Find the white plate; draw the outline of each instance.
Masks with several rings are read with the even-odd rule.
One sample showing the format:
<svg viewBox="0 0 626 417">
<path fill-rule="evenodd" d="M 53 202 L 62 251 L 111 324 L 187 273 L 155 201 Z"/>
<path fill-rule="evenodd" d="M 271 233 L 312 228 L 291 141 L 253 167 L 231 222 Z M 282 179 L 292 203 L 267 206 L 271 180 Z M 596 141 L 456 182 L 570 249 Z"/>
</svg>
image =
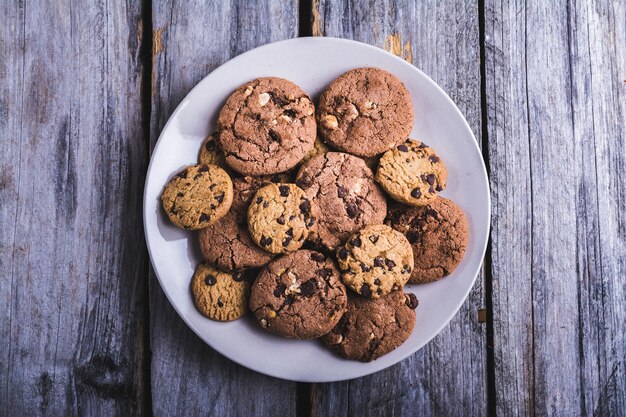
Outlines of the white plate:
<svg viewBox="0 0 626 417">
<path fill-rule="evenodd" d="M 418 350 L 436 336 L 459 309 L 473 285 L 482 262 L 487 243 L 490 214 L 490 198 L 486 170 L 474 136 L 464 117 L 448 96 L 427 76 L 407 62 L 376 47 L 348 40 L 318 37 L 293 39 L 265 45 L 238 56 L 218 68 L 201 81 L 179 105 L 164 128 L 154 150 L 147 174 L 144 199 L 144 227 L 151 261 L 164 292 L 178 313 L 196 334 L 217 351 L 241 365 L 265 374 L 294 381 L 325 382 L 349 379 L 373 373 L 397 363 Z M 249 318 L 229 323 L 220 323 L 206 319 L 195 310 L 190 294 L 189 283 L 195 267 L 202 260 L 195 234 L 179 229 L 170 224 L 160 206 L 159 198 L 164 185 L 182 167 L 196 162 L 199 146 L 208 133 L 215 129 L 218 112 L 231 91 L 245 82 L 262 76 L 278 76 L 293 81 L 315 99 L 333 79 L 349 69 L 367 66 L 384 68 L 403 81 L 412 96 L 415 118 L 412 137 L 423 140 L 437 151 L 448 168 L 448 185 L 443 195 L 455 201 L 466 213 L 469 223 L 469 243 L 464 259 L 451 276 L 431 284 L 407 287 L 420 301 L 415 329 L 409 339 L 394 351 L 370 363 L 363 363 L 341 359 L 323 347 L 319 341 L 298 341 L 285 339 L 266 333 Z"/>
</svg>

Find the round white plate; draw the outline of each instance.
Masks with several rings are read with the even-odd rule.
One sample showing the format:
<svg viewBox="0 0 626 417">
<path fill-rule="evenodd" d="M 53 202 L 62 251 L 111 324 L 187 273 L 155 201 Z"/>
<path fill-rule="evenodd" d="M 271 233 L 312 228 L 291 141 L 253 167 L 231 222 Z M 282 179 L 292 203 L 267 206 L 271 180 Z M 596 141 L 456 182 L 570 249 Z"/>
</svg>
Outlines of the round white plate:
<svg viewBox="0 0 626 417">
<path fill-rule="evenodd" d="M 447 324 L 463 303 L 473 285 L 482 262 L 487 243 L 490 214 L 490 198 L 486 170 L 475 137 L 463 116 L 448 96 L 427 76 L 405 61 L 376 47 L 349 40 L 316 37 L 292 39 L 262 46 L 236 57 L 215 70 L 200 82 L 179 105 L 164 128 L 153 152 L 147 175 L 144 199 L 144 227 L 151 261 L 163 290 L 178 313 L 196 334 L 217 351 L 241 365 L 265 374 L 294 381 L 325 382 L 349 379 L 373 373 L 397 363 L 425 345 Z M 216 119 L 221 106 L 235 88 L 250 80 L 265 76 L 282 77 L 295 82 L 315 100 L 331 81 L 344 72 L 357 67 L 379 67 L 392 73 L 404 83 L 412 96 L 415 118 L 412 137 L 422 140 L 437 151 L 448 168 L 448 185 L 443 195 L 455 201 L 466 213 L 469 223 L 469 240 L 465 257 L 451 276 L 434 283 L 418 286 L 407 286 L 407 290 L 415 293 L 420 301 L 415 329 L 409 339 L 394 351 L 370 363 L 344 360 L 325 349 L 319 341 L 295 341 L 273 336 L 256 325 L 250 317 L 228 323 L 215 322 L 205 318 L 195 309 L 189 292 L 189 283 L 196 265 L 202 261 L 195 234 L 177 228 L 170 224 L 160 206 L 160 195 L 166 182 L 184 166 L 196 163 L 199 146 L 205 137 L 216 128 Z"/>
</svg>

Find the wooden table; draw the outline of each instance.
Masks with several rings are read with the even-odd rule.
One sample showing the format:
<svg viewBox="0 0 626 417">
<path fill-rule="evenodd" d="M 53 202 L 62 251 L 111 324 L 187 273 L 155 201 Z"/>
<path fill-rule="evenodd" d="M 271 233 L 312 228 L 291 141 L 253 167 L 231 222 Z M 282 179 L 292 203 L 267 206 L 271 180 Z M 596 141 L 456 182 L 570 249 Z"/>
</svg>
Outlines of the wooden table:
<svg viewBox="0 0 626 417">
<path fill-rule="evenodd" d="M 166 0 L 136 2 L 56 0 L 52 2 L 7 0 L 0 4 L 0 415 L 91 415 L 342 416 L 393 415 L 474 416 L 491 415 L 626 416 L 626 4 L 622 1 L 429 1 L 240 1 L 185 2 Z M 213 351 L 191 332 L 173 310 L 151 272 L 142 230 L 142 190 L 151 149 L 172 111 L 195 84 L 223 62 L 254 47 L 285 38 L 310 35 L 343 37 L 367 42 L 395 53 L 429 74 L 457 102 L 481 144 L 490 175 L 493 202 L 492 231 L 484 270 L 460 312 L 430 344 L 400 364 L 368 377 L 332 384 L 301 384 L 270 378 L 240 367 Z"/>
</svg>

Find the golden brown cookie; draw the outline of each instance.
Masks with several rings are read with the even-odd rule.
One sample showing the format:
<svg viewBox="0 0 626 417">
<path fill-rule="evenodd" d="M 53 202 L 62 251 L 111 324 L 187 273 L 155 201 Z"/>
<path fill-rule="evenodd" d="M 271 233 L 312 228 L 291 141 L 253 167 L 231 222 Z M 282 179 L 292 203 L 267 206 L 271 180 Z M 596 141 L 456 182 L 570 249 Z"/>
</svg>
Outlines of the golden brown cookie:
<svg viewBox="0 0 626 417">
<path fill-rule="evenodd" d="M 313 204 L 303 191 L 294 184 L 279 183 L 281 184 L 270 184 L 258 190 L 252 200 L 248 209 L 248 226 L 253 240 L 262 248 L 272 253 L 279 253 L 292 252 L 300 248 L 312 230 L 315 230 L 318 213 L 317 206 Z"/>
<path fill-rule="evenodd" d="M 332 350 L 345 358 L 365 362 L 371 361 L 393 350 L 402 344 L 411 334 L 415 325 L 416 319 L 415 309 L 419 303 L 415 295 L 399 290 L 380 298 L 370 299 L 349 293 L 347 311 L 336 326 L 321 339 Z"/>
<path fill-rule="evenodd" d="M 468 223 L 462 210 L 449 199 L 439 197 L 428 206 L 416 207 L 398 206 L 391 209 L 386 223 L 406 236 L 413 249 L 414 259 L 414 269 L 411 275 L 410 282 L 420 284 L 434 281 L 442 278 L 452 273 L 461 261 L 465 253 L 468 237 Z"/>
<path fill-rule="evenodd" d="M 223 272 L 208 264 L 203 263 L 198 265 L 191 281 L 191 290 L 195 305 L 199 312 L 210 319 L 220 321 L 229 321 L 234 320 L 244 315 L 247 311 L 248 299 L 248 284 L 243 278 L 243 274 L 239 273 L 234 274 Z"/>
<path fill-rule="evenodd" d="M 320 97 L 317 115 L 319 130 L 325 141 L 335 148 L 362 157 L 370 157 L 383 152 L 403 142 L 411 132 L 414 118 L 410 94 L 401 81 L 391 74 L 378 68 L 360 68 L 346 72 L 330 84 Z"/>
<path fill-rule="evenodd" d="M 208 135 L 203 142 L 200 148 L 198 156 L 198 162 L 201 164 L 211 164 L 216 165 L 222 168 L 228 167 L 223 154 L 219 148 L 216 138 L 217 136 L 217 131 Z"/>
<path fill-rule="evenodd" d="M 241 86 L 228 98 L 218 117 L 219 133 L 219 144 L 226 157 L 226 162 L 235 170 L 244 175 L 267 175 L 286 171 L 296 166 L 313 146 L 317 131 L 314 113 L 314 105 L 308 96 L 296 85 L 285 79 L 269 77 L 256 79 Z"/>
<path fill-rule="evenodd" d="M 372 225 L 364 228 L 350 237 L 344 246 L 340 247 L 337 251 L 337 256 L 343 282 L 357 293 L 369 298 L 378 298 L 394 290 L 401 289 L 410 277 L 414 264 L 412 248 L 404 235 L 388 226 L 384 225 Z"/>
<path fill-rule="evenodd" d="M 227 213 L 232 203 L 233 191 L 232 181 L 224 170 L 215 165 L 208 165 L 201 164 L 189 166 L 180 172 L 166 185 L 161 197 L 163 206 L 171 222 L 179 227 L 191 230 L 198 230 L 209 226 L 217 221 Z"/>
<path fill-rule="evenodd" d="M 447 171 L 442 161 L 432 148 L 418 141 L 409 140 L 395 148 L 386 152 L 380 159 L 376 175 L 376 180 L 387 193 L 396 201 L 415 206 L 421 206 L 429 204 L 438 197 L 438 193 L 446 188 Z"/>
<path fill-rule="evenodd" d="M 308 339 L 319 337 L 331 330 L 337 323 L 345 311 L 347 302 L 347 290 L 340 279 L 338 270 L 333 260 L 318 252 L 307 250 L 300 250 L 275 260 L 268 264 L 258 276 L 252 287 L 250 299 L 250 307 L 262 327 L 273 333 L 289 338 Z"/>
</svg>

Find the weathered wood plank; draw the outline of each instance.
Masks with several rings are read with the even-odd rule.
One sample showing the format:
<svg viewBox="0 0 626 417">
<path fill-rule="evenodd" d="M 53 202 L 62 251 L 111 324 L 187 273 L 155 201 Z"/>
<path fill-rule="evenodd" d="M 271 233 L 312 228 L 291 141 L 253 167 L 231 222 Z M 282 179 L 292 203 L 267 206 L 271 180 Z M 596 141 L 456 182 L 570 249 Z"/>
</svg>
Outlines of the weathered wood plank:
<svg viewBox="0 0 626 417">
<path fill-rule="evenodd" d="M 0 304 L 0 415 L 133 415 L 141 413 L 143 346 L 141 342 L 143 306 L 142 294 L 146 289 L 147 263 L 140 210 L 148 147 L 142 140 L 140 98 L 142 66 L 139 59 L 140 36 L 139 32 L 140 4 L 98 1 L 81 4 L 63 0 L 33 4 L 13 1 L 0 3 Z"/>
<path fill-rule="evenodd" d="M 152 132 L 152 144 L 156 141 L 163 126 L 177 105 L 193 86 L 212 70 L 232 57 L 256 46 L 285 38 L 295 37 L 298 33 L 298 4 L 294 2 L 263 1 L 252 4 L 245 2 L 212 2 L 208 4 L 192 4 L 161 0 L 153 3 L 154 53 Z M 177 315 L 165 297 L 153 275 L 150 286 L 153 412 L 157 415 L 296 415 L 296 384 L 267 377 L 245 369 L 218 354 L 193 334 Z"/>
<path fill-rule="evenodd" d="M 484 290 L 482 282 L 477 282 L 466 303 L 440 335 L 419 352 L 394 367 L 368 377 L 340 383 L 315 385 L 313 393 L 314 414 L 319 415 L 485 415 L 487 410 L 486 363 L 486 329 L 478 320 L 477 310 L 484 306 Z M 477 137 L 481 137 L 479 41 L 478 7 L 472 2 L 402 2 L 401 6 L 391 1 L 380 2 L 352 1 L 341 3 L 322 0 L 313 4 L 313 34 L 349 38 L 369 43 L 387 49 L 411 62 L 428 74 L 450 95 L 465 115 Z"/>
<path fill-rule="evenodd" d="M 626 265 L 623 255 L 626 251 L 626 193 L 622 180 L 625 169 L 626 94 L 625 5 L 621 2 L 570 2 L 512 3 L 488 0 L 485 7 L 486 53 L 486 94 L 488 109 L 488 136 L 494 211 L 492 238 L 492 251 L 496 410 L 498 415 L 626 415 L 626 306 Z"/>
</svg>

